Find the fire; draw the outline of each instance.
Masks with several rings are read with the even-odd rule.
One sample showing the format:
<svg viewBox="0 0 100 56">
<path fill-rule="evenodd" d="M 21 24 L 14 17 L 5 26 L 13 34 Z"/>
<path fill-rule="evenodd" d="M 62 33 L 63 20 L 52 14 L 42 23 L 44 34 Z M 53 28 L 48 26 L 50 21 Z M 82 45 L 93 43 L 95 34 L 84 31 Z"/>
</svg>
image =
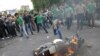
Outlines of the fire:
<svg viewBox="0 0 100 56">
<path fill-rule="evenodd" d="M 70 47 L 68 47 L 67 51 L 68 49 L 68 55 L 71 55 L 75 53 L 75 51 Z"/>
<path fill-rule="evenodd" d="M 78 42 L 78 39 L 74 36 L 70 42 L 71 43 L 76 44 L 77 46 Z"/>
</svg>

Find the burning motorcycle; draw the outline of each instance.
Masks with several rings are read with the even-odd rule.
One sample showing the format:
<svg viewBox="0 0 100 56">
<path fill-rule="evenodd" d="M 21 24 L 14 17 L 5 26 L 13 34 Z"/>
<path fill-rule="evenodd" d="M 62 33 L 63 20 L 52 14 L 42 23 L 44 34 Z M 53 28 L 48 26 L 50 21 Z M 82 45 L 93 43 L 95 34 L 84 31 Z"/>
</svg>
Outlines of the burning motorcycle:
<svg viewBox="0 0 100 56">
<path fill-rule="evenodd" d="M 77 33 L 76 35 L 69 37 L 71 38 L 66 38 L 66 40 L 58 39 L 56 39 L 52 42 L 41 45 L 38 49 L 37 47 L 33 52 L 33 55 L 36 56 L 77 56 L 79 51 L 80 51 L 80 49 L 82 46 L 84 42 L 84 38 L 83 40 Z"/>
</svg>

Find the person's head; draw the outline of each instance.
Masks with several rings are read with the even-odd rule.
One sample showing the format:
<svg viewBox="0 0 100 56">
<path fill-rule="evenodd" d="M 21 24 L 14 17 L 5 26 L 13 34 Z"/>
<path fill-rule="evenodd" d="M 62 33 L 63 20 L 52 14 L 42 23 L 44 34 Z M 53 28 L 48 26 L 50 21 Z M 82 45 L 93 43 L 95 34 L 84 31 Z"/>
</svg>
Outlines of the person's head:
<svg viewBox="0 0 100 56">
<path fill-rule="evenodd" d="M 13 14 L 11 17 L 14 18 Z"/>
<path fill-rule="evenodd" d="M 18 17 L 20 15 L 17 13 L 15 13 L 15 17 Z"/>
<path fill-rule="evenodd" d="M 8 13 L 7 18 L 11 17 L 11 14 L 9 14 Z"/>
</svg>

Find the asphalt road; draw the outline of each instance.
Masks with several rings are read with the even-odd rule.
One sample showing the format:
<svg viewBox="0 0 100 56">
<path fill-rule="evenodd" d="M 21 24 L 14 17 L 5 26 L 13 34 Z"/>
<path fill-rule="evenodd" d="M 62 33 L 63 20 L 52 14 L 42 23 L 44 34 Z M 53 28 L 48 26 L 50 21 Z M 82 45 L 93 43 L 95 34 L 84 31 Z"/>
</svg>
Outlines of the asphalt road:
<svg viewBox="0 0 100 56">
<path fill-rule="evenodd" d="M 30 35 L 30 37 L 31 38 L 27 39 L 23 37 L 18 37 L 13 40 L 11 40 L 9 45 L 5 46 L 4 48 L 0 48 L 0 56 L 33 56 L 33 55 L 32 51 L 36 48 L 40 46 L 40 45 L 45 43 L 50 42 L 57 38 L 57 37 L 54 36 L 52 30 L 52 29 L 47 30 L 50 32 L 47 34 L 46 35 L 44 31 L 41 31 L 41 32 L 37 34 L 38 33 L 34 32 L 36 34 L 34 35 Z M 81 54 L 78 56 L 100 56 L 100 28 L 89 28 L 85 27 L 84 29 L 79 32 L 80 36 L 85 39 L 85 43 L 81 51 Z M 71 30 L 67 30 L 66 27 L 62 27 L 62 31 L 64 39 L 66 37 L 72 36 L 71 35 L 75 34 L 76 30 L 75 31 L 76 27 L 77 26 L 73 26 Z M 87 45 L 91 45 L 91 48 L 87 48 Z"/>
</svg>

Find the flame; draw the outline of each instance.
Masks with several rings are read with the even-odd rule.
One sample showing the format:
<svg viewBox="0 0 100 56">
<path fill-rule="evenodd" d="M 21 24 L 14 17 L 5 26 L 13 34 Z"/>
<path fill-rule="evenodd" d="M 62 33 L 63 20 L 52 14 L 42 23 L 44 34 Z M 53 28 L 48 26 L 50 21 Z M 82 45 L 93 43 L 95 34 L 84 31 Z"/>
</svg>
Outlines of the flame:
<svg viewBox="0 0 100 56">
<path fill-rule="evenodd" d="M 75 53 L 75 52 L 70 46 L 68 49 L 68 55 L 71 55 Z"/>
<path fill-rule="evenodd" d="M 76 44 L 77 46 L 78 42 L 78 39 L 74 36 L 70 42 L 71 43 Z"/>
</svg>

